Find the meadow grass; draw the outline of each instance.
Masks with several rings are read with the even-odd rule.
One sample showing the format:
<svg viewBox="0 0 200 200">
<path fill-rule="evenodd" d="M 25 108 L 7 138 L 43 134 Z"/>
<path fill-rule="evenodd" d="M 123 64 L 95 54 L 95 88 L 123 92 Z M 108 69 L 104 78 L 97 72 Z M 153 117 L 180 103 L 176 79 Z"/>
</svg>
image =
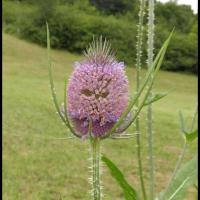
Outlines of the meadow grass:
<svg viewBox="0 0 200 200">
<path fill-rule="evenodd" d="M 89 148 L 89 142 L 77 139 L 61 140 L 52 139 L 52 137 L 58 137 L 63 138 L 68 136 L 69 134 L 56 113 L 51 97 L 48 75 L 47 54 L 46 49 L 30 43 L 25 42 L 7 34 L 3 34 L 3 200 L 57 200 L 90 199 L 88 177 L 90 175 L 88 167 L 90 154 L 88 150 Z M 186 122 L 189 126 L 193 112 L 196 106 L 197 94 L 197 76 L 160 71 L 155 83 L 154 91 L 166 92 L 173 89 L 165 98 L 153 104 L 154 138 L 154 147 L 156 174 L 156 192 L 161 191 L 167 183 L 173 170 L 182 146 L 183 141 L 179 132 L 179 120 L 178 113 L 181 109 L 186 118 Z M 135 138 L 127 140 L 104 140 L 102 147 L 102 152 L 107 156 L 124 172 L 130 183 L 138 190 L 140 187 L 137 168 L 136 143 Z M 52 50 L 54 80 L 60 105 L 63 100 L 64 79 L 69 77 L 73 69 L 72 66 L 73 62 L 83 59 L 79 56 L 64 51 Z M 103 165 L 103 172 L 102 179 L 104 188 L 103 192 L 105 200 L 118 200 L 123 199 L 123 195 L 120 189 L 110 175 L 107 169 Z M 142 160 L 144 164 L 145 181 L 147 181 L 148 169 L 146 133 L 146 108 L 141 112 L 142 156 Z M 133 94 L 135 86 L 135 68 L 127 68 L 127 73 L 130 84 L 130 92 Z M 184 161 L 190 159 L 196 152 L 197 145 L 194 141 L 190 146 Z M 187 199 L 193 199 L 195 191 L 191 190 Z M 134 125 L 129 129 L 130 133 L 134 131 Z"/>
</svg>

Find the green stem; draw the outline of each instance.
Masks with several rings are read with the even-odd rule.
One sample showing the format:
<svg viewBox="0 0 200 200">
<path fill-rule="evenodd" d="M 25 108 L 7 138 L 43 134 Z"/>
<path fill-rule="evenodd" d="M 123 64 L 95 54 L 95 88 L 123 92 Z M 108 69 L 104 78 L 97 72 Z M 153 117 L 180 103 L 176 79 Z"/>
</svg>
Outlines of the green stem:
<svg viewBox="0 0 200 200">
<path fill-rule="evenodd" d="M 191 126 L 190 131 L 192 131 L 194 127 L 196 118 L 197 117 L 198 109 L 198 103 L 195 110 L 195 111 L 193 115 Z"/>
<path fill-rule="evenodd" d="M 154 184 L 155 186 L 154 166 L 153 149 L 153 144 L 152 127 L 152 109 L 151 105 L 148 106 L 147 115 L 147 131 L 148 147 L 149 160 L 150 172 L 150 199 L 153 200 L 154 198 Z"/>
<path fill-rule="evenodd" d="M 136 90 L 138 93 L 140 86 L 140 80 L 141 64 L 142 48 L 143 30 L 144 29 L 143 25 L 145 4 L 145 0 L 140 0 L 140 5 L 139 18 L 139 22 L 137 38 L 137 49 L 136 68 Z M 139 173 L 140 181 L 143 197 L 144 200 L 146 200 L 146 195 L 145 186 L 143 178 L 143 170 L 141 156 L 141 152 L 140 133 L 140 129 L 139 116 L 136 120 L 136 130 L 137 134 L 136 138 L 137 146 L 137 156 Z M 137 108 L 139 105 L 139 97 L 136 103 Z"/>
<path fill-rule="evenodd" d="M 183 149 L 180 155 L 175 168 L 173 172 L 170 180 L 166 188 L 166 190 L 168 189 L 175 177 L 179 168 L 180 168 L 182 162 L 185 155 L 186 150 L 188 145 L 186 141 L 185 139 Z M 198 108 L 198 104 L 193 115 L 191 126 L 190 131 L 192 131 L 194 127 L 195 121 L 197 116 Z"/>
<path fill-rule="evenodd" d="M 185 153 L 186 150 L 188 145 L 187 144 L 186 139 L 184 145 L 184 146 L 181 154 L 179 158 L 178 162 L 174 171 L 172 177 L 175 177 L 176 174 L 178 169 L 179 169 L 180 166 L 184 157 Z M 195 121 L 197 116 L 198 108 L 198 104 L 193 115 L 191 126 L 190 131 L 192 131 L 194 127 Z M 172 179 L 173 181 L 173 178 Z"/>
<path fill-rule="evenodd" d="M 153 200 L 154 198 L 155 177 L 154 172 L 154 164 L 153 151 L 153 147 L 152 120 L 152 108 L 151 103 L 149 106 L 148 104 L 147 115 L 147 130 L 148 148 L 149 159 L 150 173 L 150 195 L 149 193 L 150 200 Z M 153 62 L 153 58 L 154 54 L 153 55 L 154 41 L 154 0 L 149 0 L 148 15 L 148 43 L 147 41 L 148 49 L 148 61 L 147 59 L 148 68 L 150 68 Z M 152 93 L 150 91 L 149 97 L 151 97 Z"/>
<path fill-rule="evenodd" d="M 92 138 L 91 141 L 92 157 L 92 191 L 93 199 L 96 200 L 101 200 L 101 195 L 100 178 L 100 142 L 99 138 Z"/>
<path fill-rule="evenodd" d="M 141 186 L 142 190 L 143 198 L 145 200 L 147 199 L 146 196 L 145 186 L 143 178 L 143 171 L 141 157 L 141 150 L 140 145 L 141 147 L 140 140 L 140 135 L 139 132 L 136 139 L 137 145 L 137 153 L 138 163 L 139 173 Z M 137 124 L 137 122 L 135 123 Z M 137 125 L 135 126 L 137 127 Z"/>
<path fill-rule="evenodd" d="M 174 170 L 168 185 L 166 188 L 168 188 L 174 179 L 176 175 L 178 170 L 180 167 L 184 157 L 187 147 L 187 144 L 185 140 L 184 144 L 183 149 L 179 157 L 179 159 Z"/>
</svg>

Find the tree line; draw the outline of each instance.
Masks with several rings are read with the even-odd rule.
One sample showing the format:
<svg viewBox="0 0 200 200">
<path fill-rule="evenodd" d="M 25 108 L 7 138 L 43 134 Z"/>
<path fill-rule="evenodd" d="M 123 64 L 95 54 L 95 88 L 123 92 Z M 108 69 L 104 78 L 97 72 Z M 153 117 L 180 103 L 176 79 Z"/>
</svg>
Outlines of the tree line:
<svg viewBox="0 0 200 200">
<path fill-rule="evenodd" d="M 125 61 L 128 66 L 134 66 L 136 55 L 136 39 L 138 19 L 139 0 L 3 0 L 3 31 L 16 35 L 20 37 L 42 45 L 46 45 L 46 28 L 45 30 L 46 21 L 48 21 L 51 33 L 52 47 L 60 49 L 66 49 L 72 52 L 81 53 L 94 36 L 102 35 L 111 41 L 113 48 L 116 50 L 118 59 Z M 155 54 L 174 26 L 176 31 L 166 55 L 165 60 L 161 69 L 173 71 L 183 71 L 197 73 L 197 14 L 194 14 L 190 6 L 186 5 L 179 5 L 174 1 L 170 1 L 166 3 L 155 2 L 155 22 L 156 26 L 155 35 Z M 143 60 L 144 67 L 146 61 Z M 146 41 L 146 35 L 143 40 Z"/>
</svg>

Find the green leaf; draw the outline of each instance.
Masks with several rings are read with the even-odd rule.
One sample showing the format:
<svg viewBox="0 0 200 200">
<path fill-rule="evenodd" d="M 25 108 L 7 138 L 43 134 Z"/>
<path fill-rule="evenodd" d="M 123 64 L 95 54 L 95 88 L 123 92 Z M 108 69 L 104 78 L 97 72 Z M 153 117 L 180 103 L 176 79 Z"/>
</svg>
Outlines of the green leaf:
<svg viewBox="0 0 200 200">
<path fill-rule="evenodd" d="M 194 131 L 189 133 L 189 132 L 184 131 L 184 132 L 186 139 L 187 142 L 191 142 L 197 138 L 198 136 L 198 130 L 196 130 Z"/>
<path fill-rule="evenodd" d="M 195 183 L 197 179 L 197 157 L 195 156 L 194 158 L 189 161 L 179 170 L 174 178 L 167 189 L 167 190 L 164 191 L 159 194 L 161 195 L 157 198 L 160 200 L 183 200 L 186 194 L 187 189 Z"/>
<path fill-rule="evenodd" d="M 62 114 L 60 110 L 59 103 L 58 105 L 55 89 L 53 79 L 52 70 L 52 66 L 50 54 L 50 35 L 48 25 L 48 23 L 46 23 L 47 33 L 47 48 L 48 64 L 49 76 L 50 82 L 51 92 L 54 104 L 56 108 L 56 110 L 63 122 L 66 124 L 66 121 Z"/>
<path fill-rule="evenodd" d="M 67 94 L 67 81 L 65 78 L 64 87 L 64 113 L 67 127 L 68 127 L 71 132 L 72 133 L 76 136 L 79 137 L 81 136 L 77 134 L 74 129 L 71 125 L 69 119 L 68 120 L 67 107 L 66 102 L 68 101 L 66 100 Z"/>
<path fill-rule="evenodd" d="M 198 185 L 196 184 L 194 184 L 194 188 L 195 188 L 197 192 L 198 190 Z"/>
<path fill-rule="evenodd" d="M 51 91 L 52 96 L 53 100 L 56 110 L 60 117 L 62 121 L 63 121 L 67 128 L 69 128 L 71 132 L 75 135 L 79 137 L 75 132 L 71 125 L 70 124 L 67 116 L 66 107 L 66 91 L 65 89 L 64 96 L 64 107 L 65 118 L 62 114 L 60 110 L 59 104 L 58 104 L 56 95 L 54 83 L 53 79 L 52 70 L 52 66 L 50 54 L 50 35 L 49 30 L 48 23 L 46 23 L 47 33 L 47 49 L 48 63 L 48 67 L 50 83 Z M 65 84 L 66 86 L 66 81 Z"/>
<path fill-rule="evenodd" d="M 150 92 L 156 76 L 161 66 L 163 59 L 172 36 L 173 35 L 174 29 L 173 29 L 166 41 L 164 43 L 156 56 L 156 57 L 152 65 L 148 70 L 145 77 L 143 82 L 140 87 L 137 93 L 131 101 L 128 106 L 126 110 L 124 111 L 119 119 L 112 128 L 106 135 L 107 136 L 102 136 L 102 140 L 104 138 L 106 138 L 113 134 L 119 126 L 123 123 L 124 119 L 128 114 L 131 110 L 141 95 L 146 86 L 148 85 L 148 87 L 144 98 L 143 101 L 139 107 L 134 117 L 128 124 L 126 128 L 127 129 L 135 120 L 143 107 L 146 100 L 147 99 Z"/>
<path fill-rule="evenodd" d="M 161 66 L 165 54 L 171 38 L 173 34 L 174 29 L 173 29 L 168 38 L 164 43 L 156 57 L 152 65 L 152 67 L 150 67 L 150 74 L 151 72 L 151 68 L 155 68 L 154 70 L 151 78 L 149 77 L 149 73 L 147 73 L 147 77 L 150 78 L 150 82 L 148 86 L 147 91 L 144 98 L 143 98 L 142 102 L 139 106 L 136 113 L 135 114 L 132 120 L 130 120 L 126 126 L 125 130 L 135 121 L 141 110 L 144 106 L 146 100 L 149 96 L 149 94 L 153 85 L 156 75 L 158 72 Z M 120 118 L 118 121 L 111 130 L 111 132 L 113 128 L 114 129 L 115 125 L 116 127 L 118 122 L 119 124 Z M 146 86 L 147 85 L 142 85 L 142 88 Z M 138 94 L 135 96 L 139 98 Z M 135 104 L 134 100 L 133 102 L 133 106 Z M 124 112 L 121 117 L 119 118 L 123 117 Z M 136 98 L 135 102 L 137 100 Z M 140 93 L 140 90 L 139 91 Z"/>
<path fill-rule="evenodd" d="M 147 99 L 144 104 L 144 106 L 146 106 L 154 102 L 159 100 L 167 95 L 169 93 L 156 93 L 151 96 L 152 97 L 147 98 Z"/>
<path fill-rule="evenodd" d="M 116 166 L 113 162 L 106 157 L 104 156 L 102 156 L 102 160 L 107 166 L 110 170 L 110 172 L 112 176 L 118 183 L 122 189 L 124 193 L 124 196 L 126 200 L 137 200 L 138 198 L 138 197 L 135 190 L 131 187 L 124 177 L 124 175 L 122 173 Z"/>
<path fill-rule="evenodd" d="M 185 123 L 182 112 L 180 110 L 179 113 L 180 125 L 180 129 L 181 133 L 184 133 L 185 131 Z"/>
<path fill-rule="evenodd" d="M 185 123 L 182 112 L 180 110 L 179 114 L 180 122 L 180 130 L 183 135 L 185 140 L 187 141 L 185 142 L 191 142 L 195 140 L 198 136 L 198 130 L 197 130 L 190 132 L 186 131 L 185 124 Z"/>
</svg>

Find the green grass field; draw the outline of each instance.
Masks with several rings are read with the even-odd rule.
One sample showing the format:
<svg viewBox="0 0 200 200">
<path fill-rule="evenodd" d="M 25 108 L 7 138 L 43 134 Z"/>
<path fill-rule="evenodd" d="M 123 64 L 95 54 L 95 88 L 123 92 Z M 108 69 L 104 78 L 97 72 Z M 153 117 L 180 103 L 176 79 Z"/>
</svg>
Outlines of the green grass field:
<svg viewBox="0 0 200 200">
<path fill-rule="evenodd" d="M 88 167 L 90 154 L 89 153 L 89 143 L 78 139 L 60 140 L 53 139 L 53 137 L 58 137 L 62 138 L 67 137 L 68 133 L 55 111 L 50 92 L 48 76 L 46 53 L 46 49 L 26 42 L 9 35 L 3 34 L 3 200 L 71 200 L 75 199 L 80 200 L 89 200 L 90 196 L 88 192 L 90 188 L 88 181 L 89 171 Z M 154 91 L 159 91 L 163 92 L 172 90 L 168 96 L 153 105 L 154 113 L 154 150 L 156 166 L 156 179 L 157 183 L 156 190 L 160 191 L 163 189 L 173 170 L 182 146 L 183 142 L 179 132 L 179 122 L 178 111 L 182 110 L 189 127 L 192 115 L 196 106 L 197 94 L 197 77 L 192 75 L 186 75 L 161 71 L 156 79 Z M 140 189 L 138 177 L 136 151 L 136 140 L 133 138 L 129 140 L 105 140 L 102 145 L 102 152 L 118 165 L 120 169 L 124 172 L 130 183 L 138 190 Z M 52 55 L 54 63 L 54 79 L 58 97 L 60 104 L 63 100 L 64 79 L 69 76 L 73 69 L 72 65 L 74 61 L 81 60 L 81 57 L 64 51 L 53 50 Z M 103 165 L 103 170 L 102 179 L 104 188 L 103 191 L 105 200 L 121 200 L 123 197 L 121 190 L 110 175 L 107 169 Z M 146 132 L 145 134 L 146 109 L 144 109 L 140 117 L 142 126 L 142 154 L 145 172 L 145 180 L 148 181 L 148 170 Z M 127 72 L 130 84 L 130 92 L 134 93 L 135 75 L 135 70 L 128 67 Z M 186 153 L 185 161 L 191 158 L 196 152 L 197 145 L 194 141 Z M 191 189 L 186 200 L 194 199 L 195 191 Z M 132 132 L 134 127 L 129 130 Z"/>
</svg>

